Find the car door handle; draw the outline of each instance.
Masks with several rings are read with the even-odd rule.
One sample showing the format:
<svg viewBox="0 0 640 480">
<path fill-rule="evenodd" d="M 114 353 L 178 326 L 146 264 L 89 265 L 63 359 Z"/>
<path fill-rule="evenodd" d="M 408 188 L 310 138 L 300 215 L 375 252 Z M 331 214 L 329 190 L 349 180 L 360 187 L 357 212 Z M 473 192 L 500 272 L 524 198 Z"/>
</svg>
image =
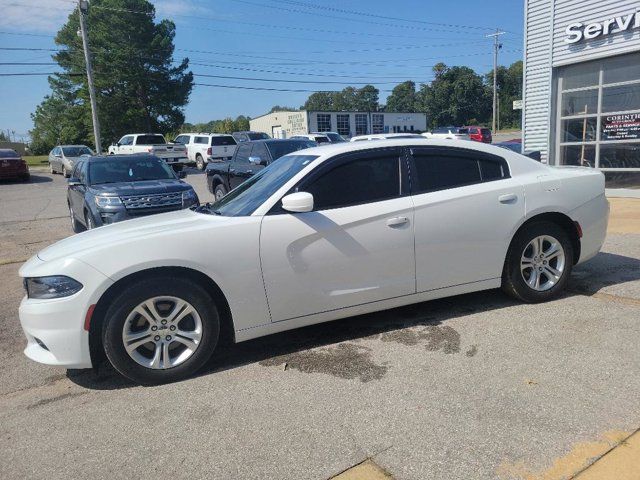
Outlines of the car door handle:
<svg viewBox="0 0 640 480">
<path fill-rule="evenodd" d="M 518 198 L 516 194 L 511 193 L 509 194 L 504 194 L 499 196 L 498 199 L 500 203 L 507 204 L 514 203 L 517 201 L 517 197 Z"/>
<path fill-rule="evenodd" d="M 407 217 L 395 217 L 388 219 L 386 222 L 387 226 L 392 227 L 400 226 L 405 224 L 409 221 Z"/>
</svg>

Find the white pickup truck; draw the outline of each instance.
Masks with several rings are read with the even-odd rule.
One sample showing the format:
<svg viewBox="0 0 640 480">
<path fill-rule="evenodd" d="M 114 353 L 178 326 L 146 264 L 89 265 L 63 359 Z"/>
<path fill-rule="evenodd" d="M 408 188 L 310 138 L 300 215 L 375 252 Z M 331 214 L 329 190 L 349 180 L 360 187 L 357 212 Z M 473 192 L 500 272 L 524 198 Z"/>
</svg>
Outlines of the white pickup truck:
<svg viewBox="0 0 640 480">
<path fill-rule="evenodd" d="M 187 155 L 187 150 L 184 145 L 167 143 L 163 135 L 159 134 L 129 134 L 124 136 L 116 143 L 111 145 L 108 150 L 109 155 L 120 154 L 149 153 L 154 155 L 164 160 L 176 170 L 181 170 L 184 165 L 189 163 Z"/>
</svg>

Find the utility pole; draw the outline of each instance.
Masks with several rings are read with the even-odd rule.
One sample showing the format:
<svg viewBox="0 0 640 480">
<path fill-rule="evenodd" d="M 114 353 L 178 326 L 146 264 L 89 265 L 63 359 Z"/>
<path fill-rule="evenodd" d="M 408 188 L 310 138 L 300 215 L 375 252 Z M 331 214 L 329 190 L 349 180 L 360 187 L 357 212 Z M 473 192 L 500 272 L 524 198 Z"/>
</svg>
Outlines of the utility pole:
<svg viewBox="0 0 640 480">
<path fill-rule="evenodd" d="M 499 43 L 499 36 L 507 33 L 496 29 L 495 33 L 487 35 L 487 37 L 494 37 L 493 76 L 493 109 L 492 128 L 492 132 L 495 136 L 496 131 L 497 121 L 497 75 L 498 55 L 498 51 L 502 48 L 502 44 Z"/>
<path fill-rule="evenodd" d="M 91 106 L 93 123 L 94 136 L 96 152 L 99 156 L 101 153 L 101 145 L 100 128 L 98 116 L 98 112 L 94 87 L 92 67 L 88 41 L 87 31 L 85 21 L 85 15 L 88 10 L 88 0 L 78 0 L 78 8 L 80 28 L 80 34 L 82 38 L 87 75 L 87 80 Z"/>
</svg>

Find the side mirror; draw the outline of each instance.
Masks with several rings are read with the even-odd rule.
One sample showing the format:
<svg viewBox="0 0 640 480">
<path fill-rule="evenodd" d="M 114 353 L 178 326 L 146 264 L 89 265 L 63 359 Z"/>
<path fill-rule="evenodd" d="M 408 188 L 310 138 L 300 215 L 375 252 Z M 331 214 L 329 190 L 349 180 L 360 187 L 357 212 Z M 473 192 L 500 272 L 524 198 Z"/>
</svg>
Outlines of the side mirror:
<svg viewBox="0 0 640 480">
<path fill-rule="evenodd" d="M 119 146 L 120 148 L 121 144 L 120 142 L 116 142 L 116 144 L 115 144 L 118 148 Z"/>
<path fill-rule="evenodd" d="M 187 177 L 187 175 L 186 171 L 182 170 L 178 172 L 177 171 L 177 175 L 179 179 L 183 179 Z"/>
<path fill-rule="evenodd" d="M 258 165 L 262 163 L 262 161 L 260 157 L 258 156 L 251 156 L 250 155 L 249 160 L 250 163 Z"/>
<path fill-rule="evenodd" d="M 79 178 L 75 177 L 72 177 L 68 179 L 68 185 L 71 186 L 75 186 L 82 185 Z"/>
<path fill-rule="evenodd" d="M 287 211 L 295 213 L 301 213 L 313 211 L 314 203 L 313 195 L 307 192 L 297 192 L 287 195 L 282 198 L 282 208 Z"/>
</svg>

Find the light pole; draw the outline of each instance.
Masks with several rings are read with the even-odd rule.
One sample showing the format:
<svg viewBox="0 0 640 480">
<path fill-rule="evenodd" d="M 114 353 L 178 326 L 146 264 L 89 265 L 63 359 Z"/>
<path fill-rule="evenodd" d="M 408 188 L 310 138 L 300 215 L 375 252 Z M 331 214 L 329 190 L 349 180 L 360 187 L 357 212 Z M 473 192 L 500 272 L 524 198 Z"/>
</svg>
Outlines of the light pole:
<svg viewBox="0 0 640 480">
<path fill-rule="evenodd" d="M 96 152 L 99 156 L 101 153 L 101 145 L 100 128 L 98 116 L 98 111 L 95 92 L 94 88 L 92 66 L 89 49 L 87 31 L 85 23 L 85 15 L 88 10 L 88 0 L 78 0 L 78 8 L 80 28 L 80 34 L 82 39 L 87 75 L 87 80 L 92 114 L 94 137 Z"/>
<path fill-rule="evenodd" d="M 499 49 L 503 46 L 499 42 L 499 36 L 500 36 L 506 33 L 497 29 L 495 33 L 487 35 L 487 37 L 493 37 L 494 39 L 493 71 L 493 109 L 492 128 L 492 132 L 494 136 L 496 132 L 497 120 L 497 75 L 498 53 Z"/>
</svg>

